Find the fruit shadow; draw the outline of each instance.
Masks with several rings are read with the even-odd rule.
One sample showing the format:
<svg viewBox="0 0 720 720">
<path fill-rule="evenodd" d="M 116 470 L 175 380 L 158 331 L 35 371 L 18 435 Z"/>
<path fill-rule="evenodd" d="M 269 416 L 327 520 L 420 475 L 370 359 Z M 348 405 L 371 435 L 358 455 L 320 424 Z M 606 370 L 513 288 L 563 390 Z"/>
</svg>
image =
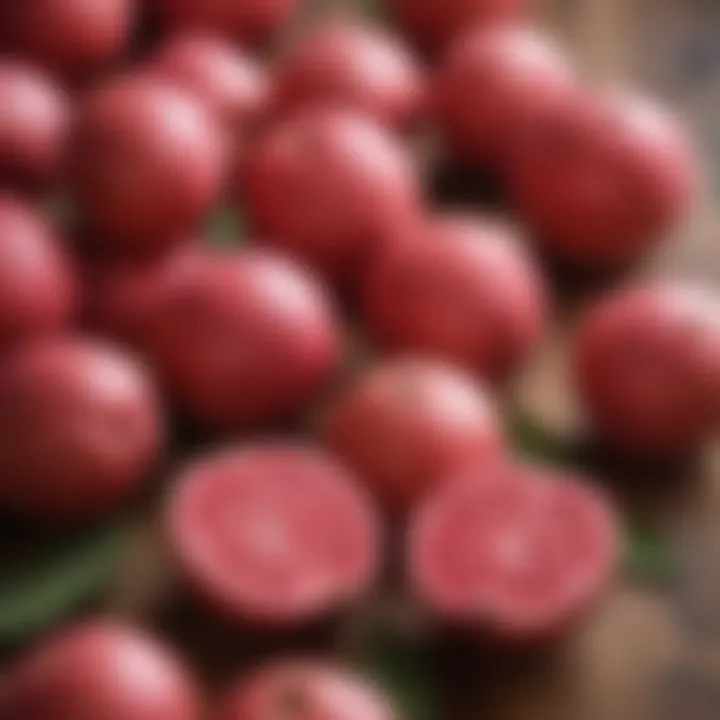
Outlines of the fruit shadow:
<svg viewBox="0 0 720 720">
<path fill-rule="evenodd" d="M 192 665 L 200 670 L 202 682 L 212 695 L 222 694 L 234 681 L 258 667 L 276 660 L 295 657 L 328 659 L 334 656 L 342 620 L 338 618 L 327 619 L 297 628 L 282 629 L 236 624 L 218 615 L 185 590 L 176 588 L 171 601 L 166 603 L 149 621 L 159 633 L 173 638 L 176 645 Z"/>
<path fill-rule="evenodd" d="M 579 443 L 576 449 L 576 455 L 580 464 L 590 470 L 595 477 L 599 479 L 616 499 L 629 518 L 649 525 L 672 526 L 684 518 L 697 513 L 705 501 L 707 486 L 707 473 L 703 465 L 703 457 L 697 453 L 662 460 L 641 458 L 627 454 L 598 438 L 587 438 Z"/>
<path fill-rule="evenodd" d="M 572 668 L 569 659 L 569 643 L 566 639 L 547 646 L 528 648 L 517 648 L 478 643 L 477 639 L 455 633 L 445 633 L 435 640 L 433 653 L 437 660 L 436 671 L 440 680 L 440 700 L 446 720 L 468 720 L 468 708 L 472 708 L 473 717 L 500 720 L 526 716 L 522 708 L 540 707 L 554 704 L 552 698 L 566 694 L 572 682 Z"/>
</svg>

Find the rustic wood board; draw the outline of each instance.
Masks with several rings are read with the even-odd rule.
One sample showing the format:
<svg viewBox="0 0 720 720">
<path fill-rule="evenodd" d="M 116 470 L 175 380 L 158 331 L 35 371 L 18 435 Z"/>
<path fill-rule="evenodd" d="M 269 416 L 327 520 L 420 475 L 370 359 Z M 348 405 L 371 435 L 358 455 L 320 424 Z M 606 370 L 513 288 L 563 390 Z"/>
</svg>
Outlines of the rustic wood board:
<svg viewBox="0 0 720 720">
<path fill-rule="evenodd" d="M 621 580 L 589 624 L 565 645 L 540 657 L 507 658 L 443 640 L 418 645 L 418 650 L 457 682 L 445 688 L 450 701 L 436 720 L 718 720 L 720 714 L 720 457 L 712 451 L 695 467 L 648 476 L 647 470 L 601 462 L 623 491 L 631 516 L 658 522 L 672 539 L 681 566 L 676 578 L 659 588 L 643 586 L 630 579 Z M 713 206 L 720 189 L 720 49 L 720 5 L 714 0 L 546 0 L 540 16 L 575 52 L 591 76 L 601 79 L 633 79 L 675 102 L 692 124 L 708 160 L 706 188 L 694 214 L 672 243 L 639 272 L 702 278 L 720 286 L 720 220 Z M 345 624 L 297 638 L 256 638 L 220 627 L 181 598 L 165 558 L 155 519 L 141 522 L 105 606 L 107 610 L 150 623 L 168 635 L 194 660 L 209 689 L 217 688 L 248 664 L 273 653 L 310 648 L 320 652 L 346 649 L 354 628 Z M 566 341 L 572 330 L 572 305 L 549 335 L 540 360 L 518 385 L 517 396 L 533 415 L 561 433 L 575 424 L 576 411 L 564 367 Z M 327 0 L 324 7 L 342 4 Z M 358 0 L 341 0 L 352 6 Z"/>
</svg>

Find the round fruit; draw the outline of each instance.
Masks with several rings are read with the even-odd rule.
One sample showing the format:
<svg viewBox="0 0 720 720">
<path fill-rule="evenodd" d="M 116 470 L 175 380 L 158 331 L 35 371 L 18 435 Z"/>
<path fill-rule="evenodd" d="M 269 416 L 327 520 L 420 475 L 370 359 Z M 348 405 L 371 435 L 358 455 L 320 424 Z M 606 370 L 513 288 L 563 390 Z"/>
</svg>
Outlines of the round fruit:
<svg viewBox="0 0 720 720">
<path fill-rule="evenodd" d="M 89 261 L 85 275 L 84 316 L 90 328 L 138 349 L 145 348 L 151 336 L 155 319 L 169 296 L 185 282 L 189 282 L 207 257 L 206 251 L 194 237 L 179 241 L 177 246 L 162 255 L 148 259 L 102 257 Z"/>
<path fill-rule="evenodd" d="M 420 116 L 423 99 L 420 72 L 411 53 L 398 40 L 376 28 L 336 21 L 325 25 L 302 38 L 290 52 L 281 69 L 276 88 L 276 110 L 283 114 L 305 105 L 325 105 L 355 109 L 365 113 L 391 128 L 404 128 Z"/>
<path fill-rule="evenodd" d="M 312 621 L 360 597 L 372 583 L 378 562 L 379 530 L 373 508 L 350 474 L 322 452 L 294 445 L 266 444 L 221 451 L 194 462 L 183 474 L 170 504 L 169 535 L 180 567 L 198 594 L 228 618 L 245 623 L 282 626 Z"/>
<path fill-rule="evenodd" d="M 614 514 L 607 500 L 588 484 L 529 468 L 507 465 L 467 469 L 441 486 L 421 504 L 412 517 L 409 532 L 408 560 L 411 582 L 422 601 L 444 621 L 478 632 L 487 638 L 524 644 L 555 639 L 586 613 L 610 583 L 617 560 L 619 540 Z"/>
<path fill-rule="evenodd" d="M 511 192 L 518 207 L 540 242 L 552 256 L 568 265 L 599 271 L 618 269 L 631 264 L 661 239 L 665 232 L 682 216 L 688 205 L 697 181 L 697 171 L 693 155 L 679 125 L 666 111 L 648 100 L 627 94 L 614 93 L 598 97 L 577 97 L 562 104 L 533 127 L 527 128 L 510 173 Z"/>
<path fill-rule="evenodd" d="M 493 170 L 504 170 L 510 156 L 517 145 L 518 138 L 527 126 L 533 124 L 570 93 L 574 86 L 574 74 L 568 58 L 545 35 L 525 27 L 476 29 L 463 36 L 449 50 L 437 73 L 434 86 L 433 111 L 441 133 L 452 154 L 463 163 Z"/>
<path fill-rule="evenodd" d="M 45 642 L 20 661 L 7 679 L 7 691 L 0 703 L 0 716 L 5 720 L 147 720 L 198 720 L 199 712 L 197 695 L 193 680 L 172 651 L 139 631 L 110 620 L 99 620 L 73 627 Z"/>
<path fill-rule="evenodd" d="M 0 366 L 0 505 L 16 514 L 41 522 L 69 524 L 91 520 L 112 510 L 140 489 L 159 456 L 162 436 L 160 410 L 152 386 L 140 367 L 129 358 L 102 344 L 78 339 L 60 339 L 35 342 L 14 352 Z"/>
<path fill-rule="evenodd" d="M 504 452 L 504 443 L 498 413 L 489 397 L 468 377 L 451 367 L 424 359 L 400 359 L 384 363 L 369 372 L 348 389 L 331 411 L 326 434 L 327 444 L 368 482 L 375 493 L 394 509 L 407 508 L 441 480 L 451 470 L 470 461 L 494 463 Z"/>
<path fill-rule="evenodd" d="M 275 35 L 293 18 L 299 5 L 299 0 L 211 0 L 151 0 L 156 7 L 162 21 L 173 27 L 189 28 L 195 30 L 216 32 L 232 39 L 254 44 L 262 42 Z"/>
<path fill-rule="evenodd" d="M 528 0 L 445 0 L 441 2 L 434 0 L 391 0 L 390 4 L 395 20 L 406 35 L 425 51 L 434 54 L 441 52 L 457 36 L 471 26 L 485 26 L 515 20 L 524 14 Z"/>
<path fill-rule="evenodd" d="M 251 128 L 265 112 L 269 94 L 268 84 L 264 73 L 254 59 L 224 40 L 200 33 L 183 33 L 172 37 L 163 44 L 151 65 L 152 69 L 164 77 L 197 96 L 209 105 L 219 118 L 234 132 Z"/>
<path fill-rule="evenodd" d="M 682 454 L 694 449 L 720 430 L 720 298 L 709 289 L 698 286 L 665 283 L 644 286 L 620 292 L 603 301 L 591 311 L 581 328 L 576 349 L 576 372 L 580 391 L 595 428 L 610 441 L 630 451 L 644 455 L 659 456 Z"/>
<path fill-rule="evenodd" d="M 264 240 L 281 246 L 335 280 L 350 280 L 358 277 L 375 252 L 388 243 L 415 218 L 420 199 L 420 191 L 414 165 L 405 150 L 372 121 L 347 111 L 314 108 L 287 120 L 268 133 L 249 155 L 244 171 L 244 187 L 239 200 L 258 236 Z"/>
<path fill-rule="evenodd" d="M 59 332 L 69 324 L 75 306 L 75 282 L 70 262 L 53 230 L 35 208 L 12 196 L 0 193 L 0 351 L 29 338 Z"/>
<path fill-rule="evenodd" d="M 287 712 L 295 720 L 326 720 L 338 718 L 345 720 L 393 720 L 396 716 L 390 701 L 364 679 L 332 665 L 321 664 L 315 661 L 282 661 L 261 669 L 239 683 L 233 691 L 220 716 L 221 720 L 271 720 Z"/>
<path fill-rule="evenodd" d="M 20 55 L 30 58 L 52 71 L 71 78 L 86 77 L 104 68 L 119 57 L 129 46 L 136 12 L 136 0 L 30 0 L 19 0 L 10 3 L 7 31 L 12 49 Z"/>
<path fill-rule="evenodd" d="M 412 242 L 395 244 L 369 271 L 364 289 L 364 305 L 368 326 L 382 345 L 396 351 L 412 351 L 455 362 L 494 380 L 506 378 L 527 356 L 541 338 L 544 321 L 545 292 L 538 269 L 511 230 L 471 216 L 448 215 L 430 219 L 419 237 Z"/>
<path fill-rule="evenodd" d="M 138 76 L 115 81 L 95 92 L 81 110 L 75 131 L 72 171 L 77 202 L 97 242 L 138 252 L 155 250 L 172 242 L 194 227 L 217 198 L 224 178 L 225 150 L 222 133 L 203 104 L 192 96 L 151 76 Z"/>
<path fill-rule="evenodd" d="M 62 89 L 40 71 L 16 61 L 6 60 L 0 62 L 0 95 L 3 99 L 0 105 L 0 176 L 5 186 L 17 186 L 23 189 L 43 188 L 53 181 L 59 179 L 64 158 L 66 136 L 69 125 L 69 102 Z"/>
<path fill-rule="evenodd" d="M 287 418 L 299 410 L 332 379 L 340 357 L 339 331 L 330 298 L 323 287 L 301 267 L 271 251 L 260 249 L 251 249 L 238 252 L 206 254 L 169 273 L 171 277 L 165 288 L 158 286 L 164 297 L 158 296 L 157 312 L 146 318 L 149 338 L 146 348 L 158 374 L 181 411 L 192 421 L 203 427 L 222 430 L 250 427 Z"/>
</svg>

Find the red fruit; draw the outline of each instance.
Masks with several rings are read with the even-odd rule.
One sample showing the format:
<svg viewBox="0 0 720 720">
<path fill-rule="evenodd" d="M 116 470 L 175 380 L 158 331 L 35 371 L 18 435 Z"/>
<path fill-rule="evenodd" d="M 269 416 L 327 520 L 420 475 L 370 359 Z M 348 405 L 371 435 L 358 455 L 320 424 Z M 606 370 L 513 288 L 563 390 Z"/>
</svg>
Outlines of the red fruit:
<svg viewBox="0 0 720 720">
<path fill-rule="evenodd" d="M 369 483 L 374 492 L 395 509 L 408 507 L 441 481 L 450 470 L 469 461 L 492 463 L 503 454 L 504 444 L 499 417 L 491 399 L 470 378 L 448 366 L 422 359 L 401 359 L 384 363 L 368 373 L 347 390 L 331 411 L 326 436 L 327 444 Z"/>
<path fill-rule="evenodd" d="M 554 256 L 567 264 L 594 270 L 612 270 L 631 264 L 661 239 L 666 230 L 678 220 L 688 206 L 697 178 L 695 160 L 681 128 L 665 110 L 640 97 L 617 93 L 593 98 L 579 97 L 569 100 L 533 127 L 528 128 L 510 174 L 512 194 L 518 207 L 544 247 Z"/>
<path fill-rule="evenodd" d="M 167 297 L 178 287 L 197 272 L 197 264 L 203 264 L 207 255 L 201 244 L 193 238 L 179 241 L 176 247 L 158 257 L 142 259 L 129 258 L 125 260 L 113 257 L 104 257 L 89 262 L 85 278 L 84 311 L 85 318 L 92 329 L 129 345 L 140 348 L 146 347 L 153 330 L 153 324 Z"/>
<path fill-rule="evenodd" d="M 10 185 L 33 189 L 44 186 L 59 178 L 64 158 L 65 144 L 70 112 L 68 99 L 60 87 L 41 72 L 31 67 L 12 60 L 0 61 L 0 95 L 3 99 L 0 105 L 0 174 L 5 186 Z"/>
<path fill-rule="evenodd" d="M 253 624 L 288 625 L 314 620 L 361 596 L 373 581 L 379 554 L 379 532 L 373 508 L 349 472 L 319 451 L 292 445 L 268 444 L 241 449 L 224 450 L 194 462 L 183 474 L 171 501 L 169 519 L 170 541 L 183 571 L 199 595 L 230 619 Z"/>
<path fill-rule="evenodd" d="M 271 130 L 257 145 L 247 159 L 243 192 L 239 199 L 259 237 L 286 249 L 336 281 L 356 278 L 373 255 L 413 221 L 418 211 L 420 191 L 414 165 L 408 153 L 377 125 L 365 118 L 344 111 L 316 109 L 302 113 Z"/>
<path fill-rule="evenodd" d="M 436 0 L 390 0 L 391 11 L 397 23 L 404 33 L 422 49 L 433 54 L 439 53 L 459 35 L 474 26 L 483 26 L 515 20 L 524 14 L 529 1 L 525 0 L 444 0 L 440 3 Z"/>
<path fill-rule="evenodd" d="M 365 314 L 369 327 L 381 344 L 393 350 L 418 352 L 455 362 L 492 379 L 503 379 L 524 360 L 540 339 L 544 322 L 545 293 L 538 269 L 510 229 L 468 216 L 457 215 L 430 219 L 415 242 L 399 243 L 369 270 L 364 296 Z"/>
<path fill-rule="evenodd" d="M 299 0 L 211 0 L 152 0 L 162 20 L 170 26 L 196 30 L 217 32 L 233 39 L 253 44 L 262 42 L 275 35 L 292 19 L 299 6 Z"/>
<path fill-rule="evenodd" d="M 6 685 L 7 691 L 0 703 L 0 716 L 5 720 L 164 720 L 199 720 L 198 700 L 194 682 L 183 665 L 168 648 L 141 632 L 109 620 L 102 620 L 76 626 L 43 643 L 24 658 L 11 672 Z"/>
<path fill-rule="evenodd" d="M 643 455 L 662 456 L 681 454 L 695 449 L 720 430 L 720 298 L 709 289 L 681 284 L 654 284 L 620 292 L 602 302 L 590 312 L 580 331 L 575 354 L 577 380 L 582 397 L 595 427 L 602 435 L 623 448 Z"/>
<path fill-rule="evenodd" d="M 573 87 L 574 75 L 569 60 L 546 35 L 525 27 L 476 29 L 463 36 L 450 48 L 439 69 L 435 80 L 433 110 L 441 133 L 455 158 L 466 164 L 503 170 L 526 127 L 535 123 L 559 103 Z"/>
<path fill-rule="evenodd" d="M 176 240 L 195 226 L 218 197 L 224 177 L 225 149 L 222 135 L 205 106 L 193 97 L 154 78 L 137 76 L 116 81 L 93 94 L 81 110 L 76 129 L 73 163 L 74 189 L 79 206 L 96 240 L 114 248 L 149 252 Z"/>
<path fill-rule="evenodd" d="M 232 131 L 246 130 L 254 125 L 265 111 L 268 98 L 268 82 L 263 71 L 254 59 L 224 40 L 196 32 L 192 33 L 181 33 L 164 42 L 150 67 L 162 76 L 201 98 Z"/>
<path fill-rule="evenodd" d="M 332 22 L 303 37 L 290 52 L 281 69 L 276 89 L 276 109 L 283 113 L 308 105 L 325 105 L 350 108 L 364 112 L 391 128 L 406 127 L 420 115 L 423 98 L 420 72 L 411 53 L 397 39 L 377 28 L 344 22 Z"/>
<path fill-rule="evenodd" d="M 60 339 L 33 343 L 15 352 L 0 365 L 0 504 L 14 513 L 42 522 L 69 524 L 91 520 L 114 509 L 141 488 L 158 458 L 162 436 L 160 409 L 152 387 L 142 369 L 133 360 L 102 344 L 76 339 Z"/>
<path fill-rule="evenodd" d="M 23 0 L 11 3 L 12 7 L 9 12 L 7 33 L 13 50 L 23 56 L 31 58 L 53 72 L 73 78 L 89 75 L 104 68 L 123 53 L 129 46 L 136 13 L 136 0 Z"/>
<path fill-rule="evenodd" d="M 0 194 L 0 351 L 31 337 L 57 333 L 69 324 L 75 305 L 75 284 L 70 262 L 53 230 L 35 208 L 12 196 Z"/>
<path fill-rule="evenodd" d="M 223 712 L 220 716 L 221 720 L 273 720 L 284 713 L 296 720 L 392 720 L 397 717 L 389 700 L 365 680 L 339 668 L 312 661 L 283 661 L 264 668 L 239 683 L 231 694 Z"/>
<path fill-rule="evenodd" d="M 475 631 L 486 638 L 523 644 L 554 639 L 585 614 L 609 584 L 617 561 L 619 538 L 613 511 L 607 501 L 590 485 L 530 468 L 509 466 L 467 470 L 442 485 L 414 512 L 409 529 L 408 563 L 412 583 L 421 600 L 444 621 Z"/>
<path fill-rule="evenodd" d="M 159 303 L 156 315 L 148 319 L 149 341 L 146 346 L 158 374 L 182 412 L 200 426 L 222 430 L 251 427 L 287 418 L 296 412 L 331 380 L 340 357 L 339 331 L 330 298 L 323 287 L 302 268 L 272 252 L 253 249 L 234 253 L 207 255 L 174 275 Z"/>
</svg>

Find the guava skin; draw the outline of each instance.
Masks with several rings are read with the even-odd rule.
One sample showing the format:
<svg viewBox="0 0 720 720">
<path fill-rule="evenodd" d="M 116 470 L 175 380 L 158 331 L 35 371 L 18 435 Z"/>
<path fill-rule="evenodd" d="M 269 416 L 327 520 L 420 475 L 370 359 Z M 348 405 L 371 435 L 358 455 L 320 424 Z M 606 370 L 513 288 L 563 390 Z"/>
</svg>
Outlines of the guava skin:
<svg viewBox="0 0 720 720">
<path fill-rule="evenodd" d="M 138 9 L 136 0 L 26 0 L 12 2 L 6 21 L 10 48 L 20 56 L 27 57 L 53 73 L 72 81 L 85 80 L 120 60 L 129 47 Z"/>
<path fill-rule="evenodd" d="M 113 347 L 97 341 L 73 338 L 47 338 L 25 345 L 9 355 L 0 365 L 0 502 L 4 509 L 25 519 L 55 525 L 75 525 L 96 519 L 118 508 L 144 486 L 161 453 L 164 431 L 159 401 L 153 384 L 142 366 Z"/>
<path fill-rule="evenodd" d="M 579 329 L 574 351 L 575 376 L 581 401 L 596 432 L 612 444 L 627 452 L 649 458 L 681 457 L 697 450 L 720 430 L 720 299 L 710 288 L 674 282 L 660 282 L 619 291 L 603 300 L 590 310 Z"/>
<path fill-rule="evenodd" d="M 77 720 L 81 718 L 111 720 L 199 720 L 200 714 L 196 685 L 184 665 L 171 650 L 143 633 L 114 620 L 97 620 L 75 626 L 43 642 L 27 654 L 10 672 L 6 692 L 0 700 L 0 715 L 5 720 Z"/>
<path fill-rule="evenodd" d="M 207 31 L 216 33 L 247 45 L 261 44 L 273 39 L 292 20 L 300 6 L 299 0 L 244 0 L 240 2 L 233 0 L 204 0 L 200 2 L 193 0 L 151 0 L 159 18 L 167 27 Z"/>
<path fill-rule="evenodd" d="M 688 212 L 698 183 L 698 165 L 692 145 L 677 120 L 669 111 L 651 100 L 626 90 L 615 90 L 592 96 L 580 94 L 559 105 L 535 126 L 527 127 L 508 175 L 509 194 L 525 219 L 539 247 L 554 260 L 569 268 L 601 273 L 611 273 L 628 269 L 660 244 Z"/>
<path fill-rule="evenodd" d="M 203 241 L 196 237 L 180 238 L 171 248 L 157 257 L 147 258 L 119 258 L 112 255 L 85 258 L 83 270 L 83 282 L 84 286 L 82 316 L 84 323 L 91 331 L 96 332 L 142 353 L 148 347 L 158 313 L 162 311 L 167 298 L 186 282 L 190 282 L 204 262 L 207 254 Z"/>
<path fill-rule="evenodd" d="M 169 278 L 163 297 L 158 297 L 152 316 L 146 316 L 147 339 L 143 350 L 172 401 L 187 419 L 200 430 L 221 432 L 262 427 L 292 418 L 332 381 L 342 356 L 341 332 L 328 291 L 314 275 L 290 259 L 268 248 L 253 247 L 226 253 L 207 252 L 183 266 Z"/>
<path fill-rule="evenodd" d="M 0 94 L 3 99 L 0 109 L 0 178 L 5 186 L 32 192 L 46 189 L 62 178 L 68 132 L 70 127 L 71 111 L 69 99 L 64 91 L 55 81 L 33 66 L 20 61 L 7 59 L 0 62 Z"/>
<path fill-rule="evenodd" d="M 530 355 L 542 337 L 548 303 L 540 269 L 522 244 L 522 236 L 508 227 L 470 215 L 446 214 L 429 218 L 412 242 L 399 243 L 380 257 L 367 273 L 363 296 L 364 313 L 368 329 L 382 348 L 397 353 L 418 353 L 455 363 L 493 382 L 500 382 L 509 378 Z"/>
<path fill-rule="evenodd" d="M 389 34 L 370 26 L 338 20 L 325 24 L 300 38 L 288 52 L 281 65 L 274 89 L 273 113 L 281 118 L 304 106 L 317 106 L 346 107 L 364 112 L 390 129 L 408 129 L 422 114 L 424 103 L 424 79 L 414 56 L 400 41 Z"/>
<path fill-rule="evenodd" d="M 549 36 L 528 26 L 493 28 L 475 28 L 462 35 L 443 58 L 434 77 L 431 106 L 431 111 L 447 150 L 456 161 L 465 165 L 504 176 L 527 127 L 532 127 L 576 90 L 576 74 L 570 60 Z"/>
<path fill-rule="evenodd" d="M 93 92 L 79 110 L 73 133 L 73 145 L 70 163 L 71 189 L 94 240 L 112 251 L 124 250 L 127 254 L 150 254 L 167 247 L 193 230 L 217 199 L 223 187 L 227 163 L 225 135 L 209 108 L 190 94 L 148 73 L 115 80 Z"/>
<path fill-rule="evenodd" d="M 444 363 L 418 358 L 399 358 L 383 362 L 365 373 L 340 396 L 330 410 L 324 435 L 326 444 L 364 479 L 370 489 L 392 513 L 404 512 L 441 481 L 450 470 L 473 460 L 492 464 L 504 456 L 505 446 L 499 415 L 488 392 L 466 374 Z"/>
<path fill-rule="evenodd" d="M 35 206 L 13 195 L 4 192 L 0 197 L 0 352 L 4 352 L 27 340 L 59 334 L 69 326 L 73 318 L 78 294 L 74 267 L 53 229 Z"/>
<path fill-rule="evenodd" d="M 270 129 L 248 154 L 243 164 L 238 199 L 255 234 L 261 241 L 284 249 L 339 286 L 353 289 L 372 259 L 413 225 L 421 207 L 421 193 L 416 169 L 408 152 L 377 123 L 366 117 L 345 109 L 307 108 Z"/>
<path fill-rule="evenodd" d="M 341 668 L 312 661 L 291 660 L 277 662 L 238 682 L 237 687 L 233 689 L 220 715 L 221 720 L 271 720 L 280 714 L 298 720 L 394 720 L 397 716 L 389 700 L 362 678 L 355 676 Z"/>
<path fill-rule="evenodd" d="M 454 40 L 470 27 L 483 27 L 513 23 L 522 18 L 527 12 L 528 0 L 445 0 L 441 2 L 434 0 L 391 0 L 390 7 L 393 18 L 400 29 L 414 44 L 426 54 L 434 58 L 441 57 Z"/>
<path fill-rule="evenodd" d="M 207 33 L 185 31 L 169 37 L 160 47 L 147 68 L 196 95 L 208 105 L 219 119 L 234 134 L 249 133 L 266 113 L 270 97 L 270 83 L 264 71 L 254 58 L 222 39 Z"/>
</svg>

